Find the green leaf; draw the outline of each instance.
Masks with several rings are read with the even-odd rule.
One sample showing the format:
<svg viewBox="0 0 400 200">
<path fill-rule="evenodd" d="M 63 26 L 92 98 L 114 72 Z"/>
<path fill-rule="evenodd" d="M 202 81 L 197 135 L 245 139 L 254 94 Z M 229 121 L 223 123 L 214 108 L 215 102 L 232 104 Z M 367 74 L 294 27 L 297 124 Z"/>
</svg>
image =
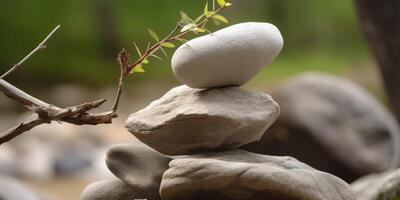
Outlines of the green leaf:
<svg viewBox="0 0 400 200">
<path fill-rule="evenodd" d="M 139 65 L 135 66 L 132 70 L 131 73 L 144 73 L 145 71 L 141 65 Z"/>
<path fill-rule="evenodd" d="M 162 60 L 162 58 L 156 55 L 152 54 L 149 56 L 156 58 L 160 60 Z"/>
<path fill-rule="evenodd" d="M 193 30 L 193 31 L 199 33 L 203 33 L 207 31 L 203 28 L 196 28 L 194 29 Z"/>
<path fill-rule="evenodd" d="M 202 15 L 197 18 L 196 18 L 194 22 L 197 24 L 198 23 L 203 19 L 204 15 L 203 13 Z"/>
<path fill-rule="evenodd" d="M 193 23 L 195 22 L 183 11 L 180 11 L 181 18 L 181 22 L 184 24 L 188 24 Z"/>
<path fill-rule="evenodd" d="M 149 41 L 146 49 L 146 51 L 149 50 L 151 43 Z"/>
<path fill-rule="evenodd" d="M 205 28 L 203 28 L 204 30 L 210 34 L 212 34 L 212 32 Z"/>
<path fill-rule="evenodd" d="M 161 51 L 163 52 L 166 57 L 168 57 L 168 55 L 162 47 L 160 47 Z"/>
<path fill-rule="evenodd" d="M 217 0 L 217 3 L 222 7 L 224 7 L 226 4 L 225 0 Z"/>
<path fill-rule="evenodd" d="M 193 23 L 191 23 L 186 25 L 182 28 L 181 33 L 186 31 L 189 30 L 196 28 L 197 28 L 197 25 Z"/>
<path fill-rule="evenodd" d="M 219 25 L 222 23 L 218 20 L 214 19 L 213 20 L 214 24 L 218 26 Z"/>
<path fill-rule="evenodd" d="M 207 0 L 204 10 L 204 16 L 209 17 L 210 15 L 210 13 L 208 9 L 208 2 Z"/>
<path fill-rule="evenodd" d="M 154 31 L 150 29 L 148 29 L 148 31 L 151 37 L 157 41 L 158 43 L 160 40 L 158 36 L 155 31 Z"/>
<path fill-rule="evenodd" d="M 209 20 L 207 19 L 205 19 L 205 22 L 200 25 L 202 26 L 198 28 L 205 28 Z"/>
<path fill-rule="evenodd" d="M 223 16 L 221 15 L 213 15 L 212 18 L 224 23 L 226 23 L 226 24 L 230 22 Z"/>
<path fill-rule="evenodd" d="M 149 63 L 149 60 L 148 59 L 144 59 L 142 62 L 142 63 L 147 64 Z"/>
<path fill-rule="evenodd" d="M 142 55 L 140 51 L 140 50 L 135 42 L 134 41 L 134 45 L 139 56 L 141 57 Z"/>
<path fill-rule="evenodd" d="M 165 42 L 160 45 L 167 48 L 175 48 L 175 45 L 173 43 L 169 42 Z"/>
<path fill-rule="evenodd" d="M 215 0 L 212 0 L 213 4 L 212 6 L 212 10 L 215 11 Z"/>
<path fill-rule="evenodd" d="M 188 42 L 188 40 L 181 38 L 177 38 L 177 40 L 184 44 L 187 42 Z"/>
</svg>

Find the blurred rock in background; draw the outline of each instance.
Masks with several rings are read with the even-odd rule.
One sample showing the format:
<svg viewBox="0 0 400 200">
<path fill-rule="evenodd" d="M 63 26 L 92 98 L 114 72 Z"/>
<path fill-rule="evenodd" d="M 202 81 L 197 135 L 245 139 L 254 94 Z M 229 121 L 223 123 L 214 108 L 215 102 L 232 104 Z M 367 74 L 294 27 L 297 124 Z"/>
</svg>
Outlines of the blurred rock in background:
<svg viewBox="0 0 400 200">
<path fill-rule="evenodd" d="M 383 200 L 381 199 L 390 200 L 394 200 L 398 199 L 398 195 L 400 191 L 400 170 L 399 169 L 387 171 L 383 173 L 379 173 L 368 175 L 357 180 L 351 184 L 352 189 L 357 196 L 358 200 Z"/>
<path fill-rule="evenodd" d="M 0 199 L 3 200 L 42 200 L 42 198 L 25 185 L 16 179 L 9 177 L 4 176 L 0 176 Z"/>
<path fill-rule="evenodd" d="M 259 153 L 271 155 L 290 155 L 320 170 L 328 172 L 338 176 L 347 181 L 352 181 L 366 174 L 383 171 L 389 168 L 393 161 L 398 162 L 399 156 L 398 151 L 394 154 L 394 142 L 399 143 L 400 132 L 395 120 L 382 104 L 361 87 L 345 79 L 330 75 L 315 73 L 308 73 L 294 78 L 275 92 L 273 96 L 280 105 L 281 109 L 281 114 L 276 123 L 267 132 L 260 141 L 247 145 L 244 149 Z"/>
</svg>

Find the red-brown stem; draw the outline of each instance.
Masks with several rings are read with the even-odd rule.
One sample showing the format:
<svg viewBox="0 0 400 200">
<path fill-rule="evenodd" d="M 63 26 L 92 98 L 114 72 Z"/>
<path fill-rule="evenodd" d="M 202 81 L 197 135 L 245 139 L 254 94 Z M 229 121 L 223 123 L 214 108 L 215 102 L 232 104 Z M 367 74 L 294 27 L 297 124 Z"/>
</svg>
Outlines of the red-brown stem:
<svg viewBox="0 0 400 200">
<path fill-rule="evenodd" d="M 168 42 L 175 41 L 190 33 L 191 31 L 192 30 L 187 30 L 181 33 L 177 34 L 176 34 L 182 26 L 178 23 L 171 33 L 166 37 L 147 49 L 145 53 L 125 70 L 121 68 L 121 74 L 119 79 L 117 92 L 114 103 L 112 109 L 112 111 L 116 112 L 118 108 L 124 85 L 124 83 L 130 71 L 131 71 L 137 66 L 141 65 L 145 59 L 152 55 L 156 52 L 161 48 L 163 43 Z M 200 27 L 207 23 L 210 18 L 221 11 L 227 7 L 224 6 L 220 7 L 216 10 L 209 16 L 205 17 L 201 22 L 196 25 Z"/>
</svg>

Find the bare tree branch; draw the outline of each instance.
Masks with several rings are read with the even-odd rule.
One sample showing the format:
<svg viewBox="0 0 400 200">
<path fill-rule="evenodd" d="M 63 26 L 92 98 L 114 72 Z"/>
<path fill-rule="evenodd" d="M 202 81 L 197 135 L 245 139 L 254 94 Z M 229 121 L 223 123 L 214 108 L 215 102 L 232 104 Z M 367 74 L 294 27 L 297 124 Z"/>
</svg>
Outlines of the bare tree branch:
<svg viewBox="0 0 400 200">
<path fill-rule="evenodd" d="M 86 112 L 99 107 L 106 101 L 105 99 L 89 102 L 74 106 L 62 108 L 44 102 L 28 94 L 5 81 L 0 79 L 0 91 L 10 98 L 20 103 L 29 109 L 36 113 L 35 118 L 21 124 L 3 133 L 0 133 L 0 145 L 5 142 L 7 142 L 25 132 L 30 130 L 35 127 L 44 123 L 49 123 L 53 121 L 65 122 L 77 125 L 94 125 L 111 123 L 113 119 L 117 117 L 116 111 L 111 111 L 98 114 L 91 114 Z"/>
<path fill-rule="evenodd" d="M 50 123 L 53 121 L 65 122 L 77 125 L 92 125 L 112 123 L 112 119 L 118 117 L 116 113 L 123 89 L 125 78 L 137 67 L 141 67 L 142 63 L 147 63 L 150 56 L 158 57 L 153 55 L 164 46 L 170 42 L 184 40 L 183 37 L 192 32 L 205 32 L 203 29 L 207 22 L 221 11 L 232 4 L 228 3 L 215 10 L 207 11 L 194 21 L 190 19 L 191 23 L 185 25 L 193 28 L 186 29 L 180 21 L 169 35 L 160 41 L 156 36 L 157 42 L 150 47 L 150 43 L 143 55 L 139 52 L 140 56 L 132 65 L 130 62 L 130 54 L 124 49 L 118 54 L 118 60 L 121 72 L 118 82 L 118 86 L 116 96 L 111 111 L 97 114 L 87 113 L 89 111 L 102 105 L 106 100 L 104 99 L 65 108 L 61 108 L 47 103 L 32 96 L 14 86 L 3 79 L 16 70 L 27 60 L 38 51 L 46 47 L 46 43 L 51 37 L 61 26 L 55 27 L 41 43 L 37 47 L 5 73 L 0 76 L 0 91 L 10 98 L 20 103 L 32 111 L 36 113 L 33 118 L 28 121 L 21 123 L 17 126 L 8 130 L 0 134 L 0 145 L 11 140 L 21 134 L 35 127 L 44 123 Z"/>
<path fill-rule="evenodd" d="M 5 77 L 10 74 L 23 64 L 28 59 L 37 52 L 45 47 L 46 43 L 50 38 L 61 26 L 57 26 L 40 44 L 23 59 L 0 77 L 0 91 L 9 98 L 21 104 L 35 113 L 32 118 L 0 134 L 0 145 L 11 140 L 16 137 L 30 130 L 35 127 L 45 123 L 51 123 L 52 121 L 65 122 L 77 125 L 95 125 L 112 123 L 112 119 L 117 117 L 116 111 L 118 107 L 113 107 L 112 111 L 96 114 L 92 114 L 87 112 L 103 105 L 106 100 L 104 99 L 63 108 L 50 104 L 38 99 L 14 86 L 3 79 Z M 119 102 L 119 97 L 117 97 L 117 98 Z M 120 78 L 121 81 L 122 74 Z"/>
<path fill-rule="evenodd" d="M 134 68 L 139 66 L 145 62 L 149 57 L 154 55 L 159 49 L 163 50 L 162 45 L 167 42 L 171 42 L 175 41 L 180 40 L 185 36 L 194 31 L 190 29 L 180 32 L 179 31 L 183 26 L 178 22 L 173 30 L 166 37 L 161 40 L 150 46 L 150 42 L 145 52 L 132 64 L 130 62 L 130 56 L 128 52 L 124 49 L 122 49 L 118 56 L 118 61 L 120 65 L 121 70 L 121 74 L 119 79 L 116 97 L 113 106 L 112 110 L 115 111 L 118 109 L 120 98 L 123 90 L 124 82 L 128 75 Z M 195 24 L 195 27 L 204 27 L 207 22 L 214 16 L 226 8 L 228 6 L 222 6 L 217 9 L 209 14 L 208 16 L 202 15 L 201 20 Z"/>
<path fill-rule="evenodd" d="M 21 123 L 15 127 L 10 129 L 9 130 L 2 133 L 0 133 L 0 145 L 11 140 L 16 137 L 27 131 L 31 130 L 31 129 L 44 123 L 45 123 L 45 120 L 43 120 L 37 117 L 26 122 Z"/>
<path fill-rule="evenodd" d="M 34 106 L 48 107 L 51 106 L 47 103 L 35 98 L 21 90 L 10 84 L 7 81 L 0 79 L 0 91 L 5 95 L 11 99 L 12 99 L 22 104 L 22 105 L 31 107 Z"/>
<path fill-rule="evenodd" d="M 2 75 L 1 74 L 0 79 L 3 79 L 14 71 L 18 69 L 21 65 L 33 55 L 39 51 L 45 48 L 46 48 L 46 44 L 47 42 L 52 36 L 61 26 L 59 25 L 55 27 L 41 43 L 33 50 L 19 62 L 16 64 L 9 70 Z"/>
</svg>

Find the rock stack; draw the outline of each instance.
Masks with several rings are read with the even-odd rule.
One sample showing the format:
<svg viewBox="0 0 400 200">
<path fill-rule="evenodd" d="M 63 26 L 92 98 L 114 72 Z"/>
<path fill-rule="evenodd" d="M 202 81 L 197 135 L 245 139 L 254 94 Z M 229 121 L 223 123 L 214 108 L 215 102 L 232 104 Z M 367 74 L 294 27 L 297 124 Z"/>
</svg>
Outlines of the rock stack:
<svg viewBox="0 0 400 200">
<path fill-rule="evenodd" d="M 145 108 L 131 115 L 126 123 L 126 128 L 135 136 L 146 145 L 133 144 L 117 145 L 110 148 L 106 160 L 107 166 L 118 179 L 95 183 L 87 187 L 82 195 L 82 200 L 126 200 L 130 199 L 167 200 L 239 199 L 322 200 L 356 200 L 349 186 L 342 180 L 334 176 L 314 169 L 292 158 L 262 155 L 236 149 L 241 146 L 260 139 L 264 133 L 275 121 L 279 115 L 279 106 L 268 94 L 252 92 L 239 88 L 253 77 L 263 68 L 272 62 L 283 46 L 283 40 L 279 31 L 274 25 L 266 23 L 241 23 L 190 41 L 180 47 L 175 53 L 172 59 L 173 74 L 185 85 L 174 88 Z"/>
</svg>

